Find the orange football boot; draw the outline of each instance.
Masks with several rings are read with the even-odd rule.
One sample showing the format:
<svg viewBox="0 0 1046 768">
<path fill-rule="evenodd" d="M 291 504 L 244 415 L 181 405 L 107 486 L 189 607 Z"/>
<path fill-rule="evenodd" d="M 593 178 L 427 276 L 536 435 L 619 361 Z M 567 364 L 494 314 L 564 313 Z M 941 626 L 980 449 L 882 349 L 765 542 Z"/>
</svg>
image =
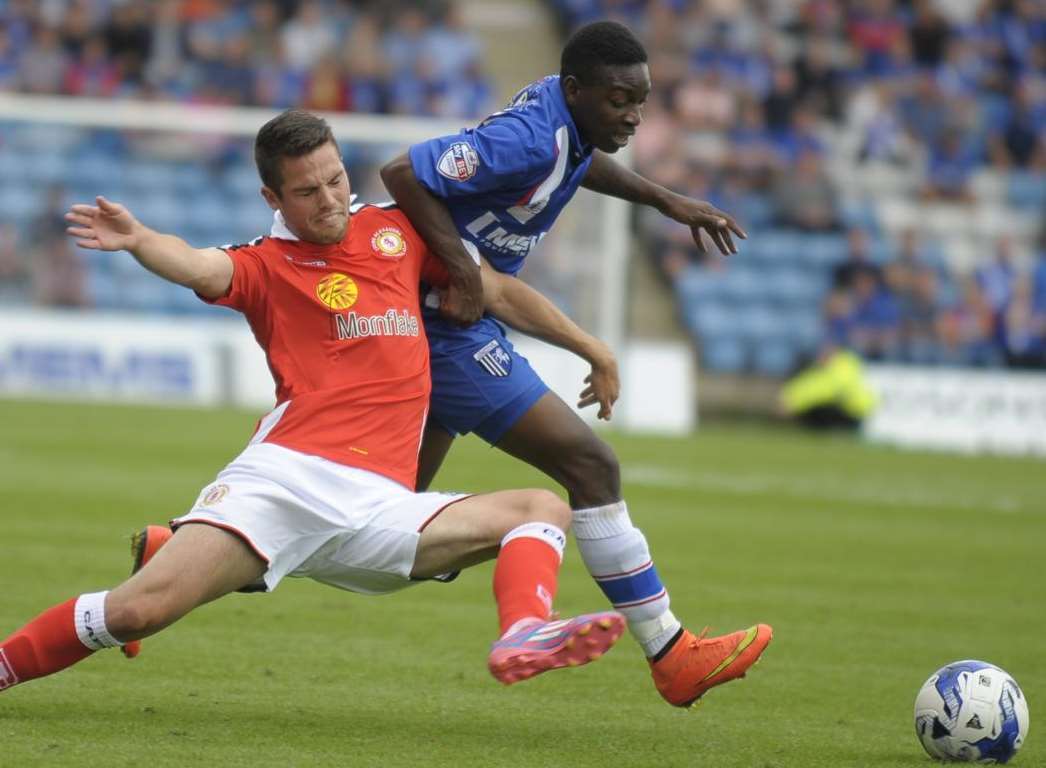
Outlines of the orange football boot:
<svg viewBox="0 0 1046 768">
<path fill-rule="evenodd" d="M 706 637 L 707 628 L 697 637 L 686 629 L 666 655 L 650 664 L 655 684 L 664 699 L 674 706 L 690 707 L 712 687 L 743 677 L 748 669 L 757 662 L 772 638 L 772 628 L 764 623 L 719 637 Z"/>
<path fill-rule="evenodd" d="M 173 533 L 168 527 L 151 525 L 131 536 L 131 552 L 134 560 L 132 568 L 132 575 L 140 570 L 171 537 Z M 129 659 L 134 658 L 140 654 L 142 640 L 132 640 L 121 646 L 122 653 Z"/>
</svg>

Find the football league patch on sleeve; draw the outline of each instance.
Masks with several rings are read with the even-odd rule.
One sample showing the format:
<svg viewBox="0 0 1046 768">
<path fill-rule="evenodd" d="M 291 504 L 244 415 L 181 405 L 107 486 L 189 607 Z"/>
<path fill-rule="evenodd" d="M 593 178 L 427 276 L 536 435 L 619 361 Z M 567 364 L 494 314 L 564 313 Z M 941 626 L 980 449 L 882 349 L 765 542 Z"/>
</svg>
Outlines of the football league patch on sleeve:
<svg viewBox="0 0 1046 768">
<path fill-rule="evenodd" d="M 474 148 L 466 142 L 458 142 L 453 144 L 444 151 L 437 163 L 437 170 L 443 176 L 453 181 L 464 182 L 475 176 L 479 166 L 479 158 Z"/>
<path fill-rule="evenodd" d="M 474 360 L 490 375 L 496 377 L 506 377 L 510 374 L 512 367 L 512 357 L 496 339 L 489 342 L 473 354 Z"/>
</svg>

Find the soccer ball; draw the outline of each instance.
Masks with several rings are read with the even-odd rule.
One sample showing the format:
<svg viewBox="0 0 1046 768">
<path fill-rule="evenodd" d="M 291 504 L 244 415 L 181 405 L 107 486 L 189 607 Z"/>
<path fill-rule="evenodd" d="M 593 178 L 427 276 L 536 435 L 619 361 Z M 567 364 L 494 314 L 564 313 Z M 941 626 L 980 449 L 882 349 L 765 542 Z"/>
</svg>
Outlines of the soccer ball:
<svg viewBox="0 0 1046 768">
<path fill-rule="evenodd" d="M 1027 735 L 1029 727 L 1029 715 L 1027 703 L 1017 682 L 1002 669 L 983 661 L 965 660 L 952 663 L 935 672 L 922 686 L 915 701 L 914 713 L 916 734 L 929 756 L 947 761 L 991 763 L 1007 763 L 1018 751 Z"/>
</svg>

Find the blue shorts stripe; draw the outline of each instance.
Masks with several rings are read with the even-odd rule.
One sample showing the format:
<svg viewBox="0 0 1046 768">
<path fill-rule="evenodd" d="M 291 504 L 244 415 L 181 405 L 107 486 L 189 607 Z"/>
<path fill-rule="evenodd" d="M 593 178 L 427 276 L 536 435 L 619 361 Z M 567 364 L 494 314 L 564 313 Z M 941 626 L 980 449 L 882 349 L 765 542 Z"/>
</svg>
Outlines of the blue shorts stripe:
<svg viewBox="0 0 1046 768">
<path fill-rule="evenodd" d="M 639 602 L 658 595 L 663 592 L 664 588 L 655 567 L 652 565 L 647 569 L 632 575 L 605 580 L 596 579 L 600 587 L 611 603 L 616 606 Z"/>
</svg>

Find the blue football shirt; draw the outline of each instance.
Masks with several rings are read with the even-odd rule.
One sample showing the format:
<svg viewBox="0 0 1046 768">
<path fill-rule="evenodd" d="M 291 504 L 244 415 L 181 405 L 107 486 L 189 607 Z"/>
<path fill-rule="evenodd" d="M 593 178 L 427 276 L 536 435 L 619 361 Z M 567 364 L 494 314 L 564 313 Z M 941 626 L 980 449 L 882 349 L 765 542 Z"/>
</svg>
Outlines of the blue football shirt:
<svg viewBox="0 0 1046 768">
<path fill-rule="evenodd" d="M 561 92 L 559 75 L 548 76 L 520 90 L 507 108 L 488 117 L 479 126 L 410 146 L 409 155 L 417 180 L 433 194 L 444 200 L 463 240 L 473 243 L 496 270 L 514 275 L 521 269 L 527 256 L 547 233 L 580 184 L 591 162 L 592 146 L 583 143 Z"/>
</svg>

